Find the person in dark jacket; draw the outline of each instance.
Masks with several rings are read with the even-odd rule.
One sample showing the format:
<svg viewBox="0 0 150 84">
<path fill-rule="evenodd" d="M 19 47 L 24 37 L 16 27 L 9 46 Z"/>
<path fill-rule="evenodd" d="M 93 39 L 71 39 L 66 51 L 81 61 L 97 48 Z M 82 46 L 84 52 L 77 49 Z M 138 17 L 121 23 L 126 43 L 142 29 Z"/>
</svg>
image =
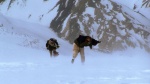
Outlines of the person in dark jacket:
<svg viewBox="0 0 150 84">
<path fill-rule="evenodd" d="M 58 56 L 59 55 L 57 51 L 55 50 L 59 48 L 59 45 L 56 39 L 54 38 L 49 38 L 51 39 L 47 40 L 46 46 L 47 50 L 49 50 L 51 58 L 53 56 Z"/>
<path fill-rule="evenodd" d="M 71 61 L 73 64 L 75 59 L 77 56 L 79 52 L 81 57 L 81 62 L 84 63 L 85 61 L 84 51 L 84 47 L 89 46 L 91 50 L 93 45 L 94 45 L 94 46 L 98 44 L 99 43 L 101 43 L 101 41 L 98 41 L 94 39 L 89 36 L 85 36 L 81 35 L 77 38 L 76 38 L 73 44 L 73 57 Z"/>
</svg>

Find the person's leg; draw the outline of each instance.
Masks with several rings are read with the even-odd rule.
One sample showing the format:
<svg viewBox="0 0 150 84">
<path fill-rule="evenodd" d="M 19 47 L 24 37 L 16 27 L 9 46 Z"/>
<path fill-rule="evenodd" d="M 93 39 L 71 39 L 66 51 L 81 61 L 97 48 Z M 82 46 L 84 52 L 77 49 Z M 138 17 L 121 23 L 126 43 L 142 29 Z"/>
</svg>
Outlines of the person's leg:
<svg viewBox="0 0 150 84">
<path fill-rule="evenodd" d="M 73 57 L 71 62 L 74 63 L 74 61 L 78 54 L 78 52 L 79 51 L 75 50 L 73 52 Z"/>
<path fill-rule="evenodd" d="M 84 63 L 85 61 L 84 48 L 80 48 L 80 50 L 81 62 Z"/>
<path fill-rule="evenodd" d="M 77 49 L 76 51 L 75 49 L 73 52 L 73 59 L 75 59 L 77 57 L 78 53 Z"/>
<path fill-rule="evenodd" d="M 52 50 L 49 50 L 50 54 L 50 57 L 52 57 Z"/>
<path fill-rule="evenodd" d="M 57 49 L 53 49 L 53 56 L 58 56 L 59 55 L 57 51 L 55 50 Z"/>
<path fill-rule="evenodd" d="M 79 48 L 74 42 L 73 47 L 73 57 L 71 62 L 74 63 L 74 60 L 77 56 L 79 52 Z"/>
</svg>

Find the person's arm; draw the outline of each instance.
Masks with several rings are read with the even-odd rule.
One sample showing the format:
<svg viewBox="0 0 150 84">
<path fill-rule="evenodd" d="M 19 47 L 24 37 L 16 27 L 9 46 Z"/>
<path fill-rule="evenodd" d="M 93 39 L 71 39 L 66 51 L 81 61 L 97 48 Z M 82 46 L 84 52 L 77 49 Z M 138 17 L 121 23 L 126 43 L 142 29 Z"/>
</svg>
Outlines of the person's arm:
<svg viewBox="0 0 150 84">
<path fill-rule="evenodd" d="M 49 48 L 49 44 L 48 43 L 49 41 L 47 41 L 46 46 L 47 50 Z"/>
<path fill-rule="evenodd" d="M 55 47 L 59 48 L 60 47 L 56 39 L 56 44 L 57 46 Z"/>
<path fill-rule="evenodd" d="M 101 41 L 98 41 L 94 39 L 92 39 L 92 45 L 96 46 L 98 43 L 101 43 Z"/>
<path fill-rule="evenodd" d="M 89 45 L 90 49 L 92 49 L 92 44 Z"/>
</svg>

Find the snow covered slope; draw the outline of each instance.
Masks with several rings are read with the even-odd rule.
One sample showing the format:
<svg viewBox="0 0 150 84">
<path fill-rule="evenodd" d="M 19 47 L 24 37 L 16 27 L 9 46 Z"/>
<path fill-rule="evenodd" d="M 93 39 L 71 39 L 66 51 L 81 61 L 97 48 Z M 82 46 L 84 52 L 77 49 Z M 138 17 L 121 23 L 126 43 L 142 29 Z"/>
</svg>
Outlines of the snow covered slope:
<svg viewBox="0 0 150 84">
<path fill-rule="evenodd" d="M 150 2 L 148 2 L 150 0 L 131 0 L 133 1 L 129 0 L 111 0 L 117 2 L 118 3 L 126 6 L 138 13 L 142 14 L 142 15 L 150 20 L 150 15 L 149 17 L 150 13 Z M 147 3 L 149 6 L 142 5 L 147 1 L 148 3 Z"/>
<path fill-rule="evenodd" d="M 14 18 L 23 20 L 28 22 L 37 23 L 41 24 L 48 27 L 48 26 L 56 32 L 59 36 L 59 37 L 64 38 L 70 42 L 71 43 L 73 43 L 74 39 L 75 38 L 79 36 L 79 34 L 89 35 L 96 39 L 98 39 L 102 41 L 102 42 L 98 47 L 97 49 L 104 52 L 112 52 L 118 50 L 124 50 L 130 47 L 134 48 L 137 47 L 143 48 L 147 51 L 150 52 L 150 41 L 149 43 L 150 35 L 150 21 L 147 15 L 149 16 L 149 8 L 137 8 L 133 10 L 134 4 L 138 5 L 138 7 L 142 4 L 141 0 L 134 0 L 130 1 L 126 0 L 97 0 L 99 1 L 91 0 L 39 0 L 41 1 L 33 0 L 1 0 L 0 8 L 0 12 L 3 14 Z M 141 11 L 145 11 L 146 12 L 141 12 Z"/>
<path fill-rule="evenodd" d="M 58 39 L 57 35 L 53 32 L 52 31 L 52 30 L 45 26 L 42 26 L 38 24 L 28 23 L 21 20 L 18 20 L 12 19 L 9 17 L 5 17 L 1 14 L 0 13 L 1 17 L 0 25 L 1 31 L 1 38 L 2 42 L 1 46 L 5 45 L 7 45 L 3 47 L 9 48 L 8 44 L 9 46 L 9 44 L 13 45 L 12 44 L 16 46 L 28 47 L 36 49 L 45 50 L 45 44 L 48 39 L 52 37 L 56 37 L 56 39 Z M 60 45 L 63 46 L 63 43 L 66 41 L 63 41 L 63 39 L 58 40 L 60 41 Z M 15 47 L 11 47 L 11 46 L 9 47 L 13 49 Z M 8 52 L 11 51 L 13 50 L 8 50 Z M 69 46 L 68 49 L 70 49 Z M 11 53 L 6 53 L 9 54 Z M 68 45 L 70 45 L 69 43 Z"/>
<path fill-rule="evenodd" d="M 30 22 L 35 23 L 39 23 L 43 25 L 49 26 L 50 22 L 54 17 L 53 15 L 56 15 L 57 11 L 58 10 L 56 10 L 52 12 L 49 11 L 55 6 L 55 4 L 59 1 L 57 0 L 38 0 L 40 1 L 34 0 L 6 0 L 2 2 L 1 1 L 0 8 L 0 12 L 3 13 L 3 14 L 8 16 L 11 17 L 18 19 L 19 19 Z"/>
<path fill-rule="evenodd" d="M 69 43 L 62 39 L 57 37 L 57 35 L 51 30 L 48 27 L 19 20 L 4 16 L 4 15 L 0 14 L 0 51 L 0 83 L 3 84 L 113 84 L 150 84 L 150 68 L 149 63 L 150 65 L 150 61 L 149 53 L 145 52 L 145 50 L 139 49 L 133 49 L 122 52 L 118 52 L 110 54 L 104 54 L 95 50 L 90 50 L 89 48 L 85 48 L 86 60 L 84 64 L 81 64 L 79 55 L 76 60 L 74 64 L 71 64 L 72 52 L 72 47 Z M 49 52 L 45 48 L 46 39 L 47 41 L 51 36 L 57 39 L 60 45 L 60 49 L 58 49 L 60 55 L 54 58 L 49 56 Z"/>
</svg>

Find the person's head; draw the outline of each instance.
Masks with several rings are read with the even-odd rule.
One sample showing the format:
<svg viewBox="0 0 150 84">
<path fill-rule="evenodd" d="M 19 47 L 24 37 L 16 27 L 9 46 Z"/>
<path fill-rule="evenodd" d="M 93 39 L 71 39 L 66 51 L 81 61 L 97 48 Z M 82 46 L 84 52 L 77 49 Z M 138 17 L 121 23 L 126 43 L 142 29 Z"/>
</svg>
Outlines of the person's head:
<svg viewBox="0 0 150 84">
<path fill-rule="evenodd" d="M 92 39 L 89 35 L 88 37 L 87 35 L 86 42 L 91 43 Z"/>
<path fill-rule="evenodd" d="M 54 41 L 50 41 L 52 42 L 50 43 L 54 45 L 56 43 Z"/>
</svg>

